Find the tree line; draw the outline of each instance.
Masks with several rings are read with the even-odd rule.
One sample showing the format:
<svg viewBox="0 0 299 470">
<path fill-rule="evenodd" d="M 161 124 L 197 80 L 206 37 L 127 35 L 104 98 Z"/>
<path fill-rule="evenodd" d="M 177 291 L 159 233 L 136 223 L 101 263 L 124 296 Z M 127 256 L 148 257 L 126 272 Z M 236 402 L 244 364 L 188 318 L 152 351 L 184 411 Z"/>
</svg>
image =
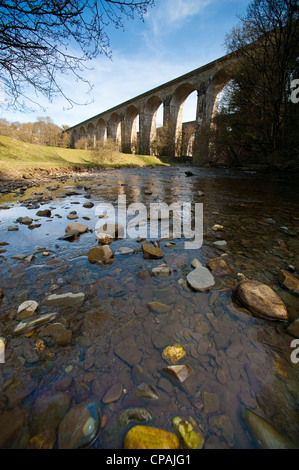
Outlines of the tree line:
<svg viewBox="0 0 299 470">
<path fill-rule="evenodd" d="M 210 143 L 211 159 L 213 154 L 218 159 L 232 164 L 253 163 L 263 163 L 269 166 L 286 166 L 291 163 L 299 163 L 299 104 L 297 100 L 292 99 L 294 85 L 299 84 L 299 6 L 297 0 L 252 0 L 245 15 L 240 18 L 240 23 L 226 37 L 227 51 L 237 55 L 237 64 L 225 93 L 221 108 L 213 120 L 210 128 L 206 130 Z"/>
<path fill-rule="evenodd" d="M 55 147 L 70 147 L 70 137 L 68 133 L 64 132 L 68 127 L 66 124 L 60 127 L 54 123 L 50 117 L 38 117 L 35 123 L 30 123 L 10 122 L 4 118 L 0 119 L 0 135 L 14 138 L 18 140 L 30 143 Z"/>
</svg>

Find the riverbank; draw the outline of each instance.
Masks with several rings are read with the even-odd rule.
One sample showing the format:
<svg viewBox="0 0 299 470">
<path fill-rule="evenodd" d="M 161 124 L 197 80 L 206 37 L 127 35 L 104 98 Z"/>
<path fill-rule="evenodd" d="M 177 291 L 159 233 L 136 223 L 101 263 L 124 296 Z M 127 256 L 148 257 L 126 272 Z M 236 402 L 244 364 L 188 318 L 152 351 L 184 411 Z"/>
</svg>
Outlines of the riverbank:
<svg viewBox="0 0 299 470">
<path fill-rule="evenodd" d="M 0 180 L 19 180 L 26 179 L 68 176 L 90 172 L 100 171 L 104 168 L 140 167 L 158 165 L 168 165 L 169 163 L 164 159 L 153 156 L 134 155 L 114 152 L 112 158 L 108 159 L 105 158 L 97 160 L 93 151 L 81 149 L 69 149 L 57 147 L 51 147 L 23 142 L 13 138 L 4 136 L 0 136 Z"/>
</svg>

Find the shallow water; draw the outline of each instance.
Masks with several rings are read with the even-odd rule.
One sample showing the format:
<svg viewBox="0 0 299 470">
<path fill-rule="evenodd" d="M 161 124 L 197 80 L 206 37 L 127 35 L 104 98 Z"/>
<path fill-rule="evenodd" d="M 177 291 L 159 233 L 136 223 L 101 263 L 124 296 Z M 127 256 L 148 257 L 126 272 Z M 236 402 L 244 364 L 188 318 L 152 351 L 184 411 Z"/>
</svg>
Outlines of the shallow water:
<svg viewBox="0 0 299 470">
<path fill-rule="evenodd" d="M 245 424 L 242 415 L 246 408 L 256 411 L 299 447 L 298 392 L 299 366 L 290 361 L 292 338 L 286 330 L 288 323 L 271 321 L 254 317 L 232 302 L 232 288 L 237 282 L 237 274 L 266 283 L 279 294 L 287 306 L 291 322 L 299 316 L 298 298 L 280 285 L 277 276 L 279 269 L 291 269 L 298 275 L 299 216 L 298 211 L 298 178 L 221 170 L 192 168 L 194 176 L 187 178 L 183 167 L 126 169 L 105 171 L 95 176 L 66 180 L 48 181 L 28 189 L 0 195 L 0 205 L 9 207 L 0 211 L 0 242 L 9 243 L 2 246 L 0 282 L 4 297 L 0 305 L 0 336 L 6 339 L 5 363 L 0 365 L 0 423 L 10 418 L 21 424 L 2 440 L 4 448 L 26 448 L 33 436 L 45 429 L 51 429 L 58 437 L 58 426 L 68 409 L 80 403 L 95 403 L 99 408 L 102 420 L 100 432 L 90 448 L 121 449 L 125 435 L 137 422 L 119 424 L 119 417 L 126 408 L 146 408 L 154 418 L 145 424 L 174 432 L 172 421 L 175 416 L 192 417 L 203 432 L 206 448 L 255 448 L 259 445 Z M 126 195 L 127 204 L 142 202 L 147 208 L 151 202 L 180 202 L 203 203 L 203 247 L 195 250 L 184 250 L 184 238 L 174 240 L 175 245 L 167 245 L 167 239 L 159 242 L 165 256 L 163 260 L 143 260 L 140 243 L 133 239 L 117 240 L 110 245 L 116 255 L 114 263 L 108 266 L 92 265 L 87 260 L 89 249 L 97 244 L 94 230 L 98 221 L 98 205 L 107 202 L 116 206 L 119 194 Z M 38 313 L 59 312 L 57 320 L 73 332 L 70 345 L 63 346 L 44 341 L 41 349 L 37 346 L 43 326 L 38 327 L 32 335 L 14 335 L 17 308 L 25 299 L 39 302 Z M 186 285 L 186 276 L 192 270 L 191 263 L 196 257 L 204 266 L 208 260 L 224 254 L 233 274 L 223 277 L 215 277 L 216 285 L 207 292 L 195 292 Z M 192 368 L 191 376 L 182 384 L 168 380 L 163 370 L 168 365 L 162 356 L 164 347 L 175 344 L 183 346 L 187 354 L 182 362 Z M 68 293 L 85 293 L 84 305 L 65 309 L 45 306 L 43 302 L 49 294 Z M 86 223 L 91 230 L 73 241 L 59 240 L 70 222 Z M 144 281 L 136 275 L 145 269 L 151 269 L 165 262 L 171 269 L 170 277 L 153 277 Z M 104 405 L 102 398 L 114 383 L 120 383 L 124 389 L 121 397 L 112 403 Z M 138 395 L 139 383 L 151 384 L 159 395 L 157 400 Z M 169 313 L 155 314 L 147 305 L 155 300 L 171 306 Z M 17 218 L 27 216 L 41 226 L 33 229 L 16 222 Z M 230 425 L 220 429 L 214 417 L 228 415 Z M 225 252 L 216 248 L 213 241 L 226 240 L 228 244 Z M 133 255 L 120 255 L 118 249 L 125 246 L 136 250 Z M 36 211 L 51 209 L 51 218 L 37 217 Z M 13 258 L 14 255 L 36 255 L 30 262 Z M 79 218 L 73 221 L 66 218 L 71 211 L 76 211 Z M 208 392 L 213 403 L 210 411 L 205 400 Z M 217 223 L 225 229 L 218 233 L 211 229 Z M 82 206 L 88 200 L 95 204 L 91 210 Z M 28 203 L 29 198 L 39 198 L 31 209 Z M 51 400 L 56 403 L 55 413 L 49 411 Z M 10 225 L 18 226 L 19 231 L 7 231 Z M 198 191 L 205 192 L 204 198 L 199 196 Z M 280 227 L 287 227 L 288 233 Z"/>
</svg>

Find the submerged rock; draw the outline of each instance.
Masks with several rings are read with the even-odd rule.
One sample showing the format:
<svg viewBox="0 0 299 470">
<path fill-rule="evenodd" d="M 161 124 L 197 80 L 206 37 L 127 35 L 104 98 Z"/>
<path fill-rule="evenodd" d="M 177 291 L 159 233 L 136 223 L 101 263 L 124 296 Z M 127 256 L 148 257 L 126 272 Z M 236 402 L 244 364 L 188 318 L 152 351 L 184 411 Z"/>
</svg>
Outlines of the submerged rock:
<svg viewBox="0 0 299 470">
<path fill-rule="evenodd" d="M 278 278 L 282 285 L 290 291 L 294 293 L 299 295 L 299 280 L 296 276 L 285 270 L 280 270 L 278 274 Z"/>
<path fill-rule="evenodd" d="M 132 428 L 126 435 L 124 441 L 124 449 L 150 449 L 154 450 L 161 449 L 180 449 L 180 445 L 179 440 L 176 434 L 157 428 L 144 426 L 139 425 Z"/>
<path fill-rule="evenodd" d="M 222 436 L 230 447 L 233 447 L 235 442 L 235 434 L 233 425 L 230 419 L 227 415 L 222 414 L 222 415 L 213 416 L 209 418 L 209 424 L 211 431 L 221 438 Z"/>
<path fill-rule="evenodd" d="M 166 313 L 170 311 L 171 309 L 171 307 L 162 303 L 158 302 L 151 302 L 147 304 L 150 308 L 150 309 L 157 313 Z"/>
<path fill-rule="evenodd" d="M 38 307 L 38 303 L 36 301 L 32 300 L 30 300 L 23 302 L 18 308 L 17 315 L 17 319 L 19 320 L 23 320 L 32 316 Z"/>
<path fill-rule="evenodd" d="M 26 319 L 20 322 L 16 327 L 13 332 L 16 335 L 29 332 L 36 328 L 38 326 L 49 321 L 53 320 L 57 317 L 58 313 L 49 313 L 51 314 L 46 314 Z"/>
<path fill-rule="evenodd" d="M 184 420 L 179 417 L 175 417 L 173 420 L 174 427 L 181 437 L 183 441 L 185 449 L 202 449 L 204 445 L 204 439 L 203 435 L 196 425 L 193 419 L 189 418 L 189 420 Z"/>
<path fill-rule="evenodd" d="M 268 286 L 260 282 L 252 280 L 243 280 L 233 289 L 233 298 L 237 299 L 241 304 L 254 314 L 263 318 L 275 320 L 288 320 L 288 314 L 287 309 L 280 297 Z"/>
<path fill-rule="evenodd" d="M 199 291 L 205 290 L 211 288 L 215 283 L 214 277 L 213 276 L 207 268 L 203 267 L 198 267 L 187 276 L 187 281 L 188 283 L 194 290 Z"/>
<path fill-rule="evenodd" d="M 249 428 L 259 443 L 263 448 L 270 449 L 294 449 L 296 448 L 292 442 L 288 438 L 284 436 L 271 424 L 263 418 L 252 411 L 248 409 L 246 409 L 243 417 L 246 424 Z"/>
<path fill-rule="evenodd" d="M 296 320 L 289 325 L 287 329 L 288 333 L 296 338 L 299 338 L 299 318 L 296 319 Z"/>
<path fill-rule="evenodd" d="M 177 345 L 171 346 L 169 346 L 164 349 L 162 353 L 162 357 L 170 364 L 175 364 L 177 363 L 186 356 L 186 352 L 182 346 L 175 344 Z"/>
<path fill-rule="evenodd" d="M 160 277 L 158 276 L 163 276 L 167 277 L 171 275 L 171 269 L 165 265 L 163 264 L 157 267 L 152 269 L 152 275 L 155 276 Z"/>
<path fill-rule="evenodd" d="M 54 294 L 53 294 L 49 296 L 45 299 L 44 304 L 48 306 L 58 306 L 66 308 L 67 307 L 76 307 L 81 306 L 84 301 L 85 297 L 85 295 L 82 291 L 81 293 L 75 293 L 77 294 L 72 293 L 58 294 L 60 295 Z"/>
<path fill-rule="evenodd" d="M 48 326 L 44 329 L 43 329 L 39 335 L 40 337 L 44 337 L 49 336 L 49 337 L 54 339 L 56 344 L 63 346 L 71 343 L 72 336 L 72 332 L 71 330 L 67 330 L 63 324 L 59 323 L 55 323 Z"/>
<path fill-rule="evenodd" d="M 181 383 L 185 382 L 190 375 L 191 374 L 191 370 L 190 366 L 186 365 L 171 365 L 173 366 L 168 366 L 163 369 L 167 376 L 172 378 Z"/>
<path fill-rule="evenodd" d="M 108 404 L 117 401 L 122 395 L 123 391 L 123 387 L 121 383 L 117 383 L 110 387 L 105 394 L 102 399 L 102 401 L 104 404 Z"/>
<path fill-rule="evenodd" d="M 131 408 L 126 410 L 120 415 L 119 419 L 119 423 L 122 425 L 129 423 L 129 422 L 134 420 L 135 421 L 143 422 L 150 421 L 152 418 L 152 413 L 149 411 L 143 408 Z"/>
<path fill-rule="evenodd" d="M 99 411 L 95 404 L 90 404 L 86 406 L 80 405 L 72 408 L 66 415 L 60 424 L 58 432 L 58 441 L 60 449 L 77 449 L 86 447 L 95 439 L 99 431 L 101 422 Z"/>
<path fill-rule="evenodd" d="M 220 257 L 212 259 L 211 260 L 207 262 L 207 267 L 211 270 L 214 275 L 219 276 L 225 276 L 231 274 L 232 272 L 231 270 L 224 259 Z"/>
</svg>

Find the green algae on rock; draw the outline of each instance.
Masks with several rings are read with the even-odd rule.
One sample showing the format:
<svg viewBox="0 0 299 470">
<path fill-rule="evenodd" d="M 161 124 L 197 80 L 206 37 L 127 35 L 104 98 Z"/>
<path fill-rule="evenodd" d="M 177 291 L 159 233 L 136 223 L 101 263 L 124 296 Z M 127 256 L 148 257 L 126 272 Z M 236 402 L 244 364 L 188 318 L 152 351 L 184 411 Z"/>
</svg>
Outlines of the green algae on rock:
<svg viewBox="0 0 299 470">
<path fill-rule="evenodd" d="M 188 422 L 188 420 L 184 420 L 179 417 L 175 417 L 173 420 L 174 427 L 181 437 L 183 441 L 184 448 L 189 449 L 202 449 L 204 445 L 205 440 L 203 435 L 196 425 L 195 421 L 190 417 Z M 197 429 L 197 431 L 194 430 Z"/>
</svg>

